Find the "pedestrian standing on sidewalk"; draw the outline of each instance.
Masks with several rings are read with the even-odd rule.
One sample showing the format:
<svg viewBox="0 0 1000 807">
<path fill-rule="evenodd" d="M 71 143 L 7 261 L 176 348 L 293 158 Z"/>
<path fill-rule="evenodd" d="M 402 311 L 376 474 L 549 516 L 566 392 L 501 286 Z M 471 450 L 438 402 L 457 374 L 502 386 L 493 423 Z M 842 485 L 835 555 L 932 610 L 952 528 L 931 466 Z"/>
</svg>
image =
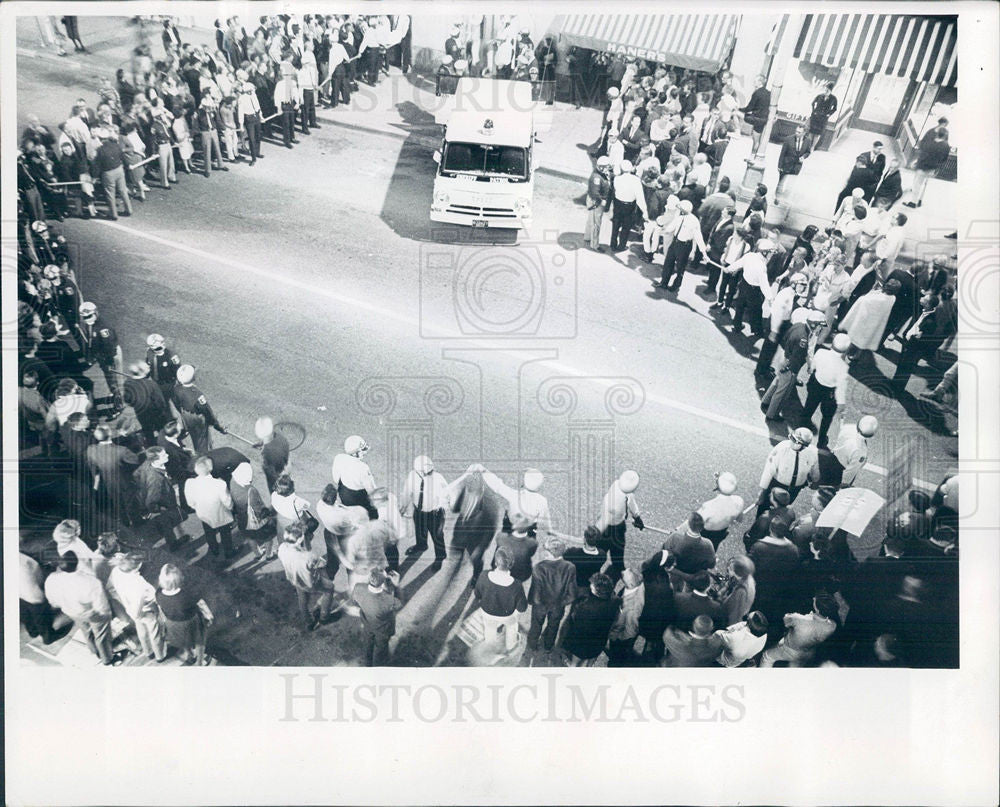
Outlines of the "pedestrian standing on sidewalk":
<svg viewBox="0 0 1000 807">
<path fill-rule="evenodd" d="M 274 107 L 280 112 L 280 119 L 284 146 L 289 149 L 299 141 L 294 136 L 294 120 L 295 112 L 302 102 L 302 96 L 301 91 L 295 79 L 295 69 L 291 62 L 282 62 L 280 67 L 281 77 L 274 89 L 273 96 Z"/>
<path fill-rule="evenodd" d="M 838 109 L 838 99 L 831 93 L 835 85 L 832 81 L 826 84 L 823 91 L 812 100 L 809 123 L 809 131 L 812 138 L 811 149 L 815 151 L 824 133 L 829 119 Z"/>
<path fill-rule="evenodd" d="M 591 250 L 600 251 L 600 234 L 604 215 L 611 205 L 610 159 L 606 155 L 598 158 L 593 172 L 588 183 L 587 194 L 587 217 L 584 234 L 584 240 Z"/>
<path fill-rule="evenodd" d="M 389 641 L 395 633 L 396 623 L 396 614 L 403 606 L 396 583 L 380 569 L 371 569 L 365 582 L 357 583 L 352 592 L 353 600 L 358 603 L 364 632 L 365 666 L 385 666 L 389 660 Z"/>
<path fill-rule="evenodd" d="M 184 487 L 187 502 L 193 508 L 202 525 L 207 546 L 212 555 L 219 556 L 221 551 L 225 558 L 232 558 L 235 554 L 231 535 L 234 522 L 232 510 L 232 500 L 226 482 L 211 475 L 214 466 L 210 458 L 200 457 L 194 462 L 195 478 L 186 480 Z"/>
<path fill-rule="evenodd" d="M 775 199 L 785 195 L 787 179 L 790 176 L 797 176 L 801 171 L 803 161 L 811 154 L 811 147 L 803 125 L 799 123 L 794 133 L 785 139 L 782 145 L 778 160 L 779 179 L 775 191 Z"/>
<path fill-rule="evenodd" d="M 904 204 L 908 207 L 915 208 L 921 206 L 924 193 L 928 179 L 935 175 L 940 168 L 947 160 L 950 154 L 948 119 L 943 117 L 937 121 L 937 126 L 925 133 L 918 143 L 916 156 L 911 166 L 915 171 L 909 199 Z"/>
<path fill-rule="evenodd" d="M 259 442 L 262 465 L 265 475 L 268 491 L 273 493 L 276 481 L 281 474 L 285 472 L 289 462 L 290 450 L 287 439 L 281 434 L 275 431 L 273 421 L 270 417 L 260 417 L 255 424 L 255 434 Z"/>
<path fill-rule="evenodd" d="M 621 164 L 621 173 L 614 178 L 612 191 L 613 201 L 611 244 L 612 253 L 626 251 L 634 221 L 637 205 L 645 218 L 648 214 L 643 188 L 640 180 L 634 173 L 634 167 L 630 161 L 624 159 Z"/>
<path fill-rule="evenodd" d="M 621 610 L 621 600 L 614 596 L 614 583 L 608 575 L 597 573 L 590 578 L 588 594 L 575 602 L 560 632 L 556 644 L 568 654 L 568 667 L 592 667 L 606 647 L 611 630 Z"/>
<path fill-rule="evenodd" d="M 108 594 L 121 604 L 125 612 L 132 621 L 142 648 L 148 659 L 162 662 L 166 657 L 166 637 L 160 619 L 160 610 L 156 600 L 156 589 L 140 575 L 143 557 L 140 553 L 130 552 L 120 557 L 116 565 L 110 571 L 108 583 Z"/>
<path fill-rule="evenodd" d="M 61 21 L 65 28 L 68 37 L 73 44 L 75 51 L 83 53 L 89 53 L 82 42 L 80 36 L 77 16 L 62 16 Z"/>
<path fill-rule="evenodd" d="M 485 640 L 489 642 L 497 638 L 499 634 L 503 633 L 504 647 L 508 653 L 518 645 L 518 623 L 516 613 L 527 611 L 527 601 L 522 583 L 511 574 L 511 568 L 514 561 L 512 553 L 506 547 L 498 547 L 493 560 L 494 568 L 488 572 L 479 576 L 475 586 L 476 601 L 480 604 L 483 614 Z"/>
<path fill-rule="evenodd" d="M 70 550 L 62 554 L 56 564 L 57 568 L 45 581 L 44 592 L 48 602 L 72 620 L 78 629 L 82 631 L 91 650 L 107 667 L 115 663 L 112 647 L 111 626 L 112 611 L 106 592 L 100 580 L 81 567 L 75 552 Z"/>
<path fill-rule="evenodd" d="M 444 476 L 435 470 L 433 462 L 429 456 L 421 455 L 414 459 L 413 468 L 408 475 L 399 501 L 400 515 L 412 515 L 416 543 L 405 551 L 407 557 L 422 554 L 428 547 L 428 537 L 433 544 L 435 555 L 434 570 L 439 569 L 446 557 L 444 534 L 446 495 L 448 484 Z"/>
<path fill-rule="evenodd" d="M 241 86 L 237 104 L 237 120 L 241 122 L 247 138 L 247 142 L 250 155 L 250 164 L 252 167 L 261 156 L 260 150 L 261 132 L 261 109 L 256 94 L 254 85 L 247 81 Z"/>
<path fill-rule="evenodd" d="M 531 606 L 531 623 L 527 640 L 527 654 L 532 655 L 538 650 L 540 638 L 542 649 L 549 653 L 553 648 L 561 621 L 568 615 L 569 609 L 577 595 L 576 578 L 576 566 L 563 557 L 566 550 L 565 543 L 557 538 L 550 538 L 545 544 L 544 548 L 549 557 L 536 563 L 531 572 L 531 584 L 528 595 L 528 601 Z"/>
<path fill-rule="evenodd" d="M 636 666 L 638 659 L 635 654 L 634 647 L 638 635 L 638 625 L 645 601 L 645 591 L 641 573 L 633 569 L 626 569 L 622 576 L 621 609 L 609 634 L 607 652 L 609 667 L 625 667 Z"/>
<path fill-rule="evenodd" d="M 205 665 L 208 661 L 205 651 L 207 630 L 214 620 L 212 613 L 207 604 L 190 586 L 185 586 L 185 578 L 179 566 L 169 563 L 162 566 L 158 578 L 159 589 L 156 594 L 156 601 L 163 615 L 167 644 L 177 650 L 183 665 Z"/>
<path fill-rule="evenodd" d="M 297 609 L 304 629 L 308 632 L 315 630 L 320 625 L 332 622 L 331 612 L 334 593 L 334 585 L 324 572 L 325 562 L 321 556 L 310 549 L 309 542 L 301 525 L 295 523 L 288 526 L 282 531 L 282 542 L 277 553 L 287 580 L 293 587 L 296 593 Z M 317 596 L 317 602 L 313 605 L 312 598 Z"/>
<path fill-rule="evenodd" d="M 94 159 L 95 171 L 100 174 L 109 209 L 109 217 L 113 220 L 117 220 L 119 216 L 117 199 L 121 200 L 124 210 L 121 215 L 131 216 L 132 208 L 124 171 L 124 156 L 116 134 L 106 129 L 97 129 L 96 133 L 101 142 Z"/>
</svg>

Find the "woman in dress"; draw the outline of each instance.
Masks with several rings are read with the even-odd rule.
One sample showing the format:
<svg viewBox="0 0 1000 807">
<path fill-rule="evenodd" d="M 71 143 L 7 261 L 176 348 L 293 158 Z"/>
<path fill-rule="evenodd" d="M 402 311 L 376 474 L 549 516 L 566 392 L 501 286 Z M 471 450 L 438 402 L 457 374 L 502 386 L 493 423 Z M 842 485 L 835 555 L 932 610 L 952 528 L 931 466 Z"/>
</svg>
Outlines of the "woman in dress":
<svg viewBox="0 0 1000 807">
<path fill-rule="evenodd" d="M 510 569 L 513 563 L 513 553 L 505 547 L 499 547 L 494 556 L 494 569 L 479 577 L 475 587 L 476 598 L 479 602 L 483 613 L 485 639 L 489 641 L 502 633 L 504 649 L 509 652 L 518 646 L 518 629 L 517 612 L 526 612 L 527 604 L 523 584 L 512 576 Z"/>
<path fill-rule="evenodd" d="M 498 530 L 503 512 L 498 496 L 488 489 L 482 474 L 481 466 L 473 465 L 468 472 L 452 483 L 448 491 L 449 508 L 458 515 L 452 534 L 452 546 L 462 552 L 468 552 L 473 568 L 471 587 L 475 586 L 483 567 L 483 554 Z"/>
<path fill-rule="evenodd" d="M 194 151 L 187 120 L 182 110 L 176 108 L 176 105 L 172 112 L 175 116 L 171 126 L 175 137 L 177 141 L 178 151 L 178 157 L 185 173 L 192 174 L 191 161 Z"/>
<path fill-rule="evenodd" d="M 184 586 L 184 577 L 180 569 L 174 564 L 164 564 L 159 575 L 159 589 L 156 594 L 156 601 L 163 616 L 167 644 L 176 649 L 184 665 L 205 665 L 207 661 L 205 650 L 207 628 L 212 624 L 213 617 L 206 603 L 190 588 Z"/>
</svg>

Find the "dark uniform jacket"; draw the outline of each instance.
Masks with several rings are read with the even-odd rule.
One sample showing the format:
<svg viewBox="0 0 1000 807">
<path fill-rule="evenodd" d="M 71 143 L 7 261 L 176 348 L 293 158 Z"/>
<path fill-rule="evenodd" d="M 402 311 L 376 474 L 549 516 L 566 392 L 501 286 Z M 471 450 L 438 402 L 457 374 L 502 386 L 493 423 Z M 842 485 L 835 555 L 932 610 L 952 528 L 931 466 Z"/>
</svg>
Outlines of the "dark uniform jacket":
<svg viewBox="0 0 1000 807">
<path fill-rule="evenodd" d="M 182 413 L 197 414 L 204 417 L 207 425 L 219 426 L 218 422 L 214 413 L 206 398 L 196 386 L 176 384 L 174 388 L 173 399 Z"/>
<path fill-rule="evenodd" d="M 157 354 L 150 347 L 146 354 L 146 362 L 150 368 L 150 377 L 161 389 L 165 396 L 172 394 L 172 389 L 176 382 L 176 372 L 181 363 L 179 357 L 170 350 L 165 348 L 163 354 Z"/>
<path fill-rule="evenodd" d="M 803 322 L 790 326 L 786 333 L 782 345 L 785 355 L 785 369 L 797 374 L 807 360 L 810 334 L 808 325 Z"/>
<path fill-rule="evenodd" d="M 109 364 L 113 362 L 118 346 L 117 336 L 114 330 L 98 316 L 93 326 L 81 321 L 80 328 L 85 356 L 89 361 L 104 364 Z"/>
<path fill-rule="evenodd" d="M 599 171 L 595 170 L 591 175 L 588 183 L 587 196 L 587 209 L 593 209 L 600 205 L 607 209 L 609 206 L 609 201 L 611 189 L 611 184 L 609 179 Z"/>
<path fill-rule="evenodd" d="M 163 448 L 167 453 L 168 457 L 166 469 L 171 479 L 175 482 L 182 482 L 192 476 L 191 464 L 193 456 L 187 449 L 172 442 L 161 434 L 157 439 L 157 445 Z"/>
</svg>

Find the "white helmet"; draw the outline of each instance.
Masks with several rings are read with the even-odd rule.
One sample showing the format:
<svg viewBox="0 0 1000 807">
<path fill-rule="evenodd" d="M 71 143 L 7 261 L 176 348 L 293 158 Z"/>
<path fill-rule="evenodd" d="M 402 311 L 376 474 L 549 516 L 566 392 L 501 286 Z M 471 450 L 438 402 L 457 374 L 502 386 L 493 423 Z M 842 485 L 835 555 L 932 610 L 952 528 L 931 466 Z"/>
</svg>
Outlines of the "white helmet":
<svg viewBox="0 0 1000 807">
<path fill-rule="evenodd" d="M 344 443 L 344 452 L 349 455 L 357 456 L 368 450 L 369 446 L 361 436 L 353 435 L 347 438 Z"/>
<path fill-rule="evenodd" d="M 82 302 L 79 308 L 80 315 L 85 318 L 95 316 L 97 315 L 97 306 L 92 302 Z"/>
<path fill-rule="evenodd" d="M 154 350 L 157 350 L 165 347 L 165 340 L 162 335 L 154 333 L 148 336 L 146 342 L 148 347 Z"/>
<path fill-rule="evenodd" d="M 737 480 L 734 474 L 727 472 L 723 472 L 718 475 L 717 480 L 717 488 L 722 495 L 731 495 L 737 490 Z"/>
<path fill-rule="evenodd" d="M 195 368 L 189 364 L 184 364 L 179 367 L 176 374 L 177 381 L 182 384 L 188 384 L 193 381 L 195 374 Z"/>
<path fill-rule="evenodd" d="M 256 437 L 261 440 L 270 437 L 274 432 L 273 422 L 271 418 L 266 416 L 260 418 L 256 421 L 254 429 Z"/>
<path fill-rule="evenodd" d="M 625 470 L 620 476 L 618 480 L 620 489 L 626 494 L 634 492 L 637 488 L 639 484 L 639 475 L 633 470 Z"/>
<path fill-rule="evenodd" d="M 535 492 L 540 489 L 544 481 L 544 475 L 536 469 L 531 468 L 524 470 L 523 479 L 523 484 L 525 489 L 531 492 Z"/>
<path fill-rule="evenodd" d="M 413 466 L 414 469 L 418 474 L 425 475 L 432 473 L 434 469 L 433 461 L 429 456 L 423 455 L 419 455 L 414 459 Z"/>
<path fill-rule="evenodd" d="M 877 418 L 871 415 L 864 415 L 858 420 L 857 427 L 858 433 L 867 438 L 871 437 L 876 433 L 878 426 Z"/>
<path fill-rule="evenodd" d="M 845 333 L 839 333 L 834 336 L 832 344 L 834 351 L 841 353 L 846 353 L 851 346 L 851 341 L 849 335 Z"/>
<path fill-rule="evenodd" d="M 810 429 L 805 427 L 801 427 L 794 429 L 791 436 L 793 441 L 803 446 L 808 446 L 812 443 L 814 435 Z"/>
<path fill-rule="evenodd" d="M 139 361 L 130 364 L 128 370 L 131 377 L 137 379 L 145 378 L 150 374 L 150 366 L 144 362 Z"/>
<path fill-rule="evenodd" d="M 598 158 L 595 165 L 599 168 L 607 167 L 610 166 L 611 162 L 610 158 L 605 155 Z"/>
</svg>

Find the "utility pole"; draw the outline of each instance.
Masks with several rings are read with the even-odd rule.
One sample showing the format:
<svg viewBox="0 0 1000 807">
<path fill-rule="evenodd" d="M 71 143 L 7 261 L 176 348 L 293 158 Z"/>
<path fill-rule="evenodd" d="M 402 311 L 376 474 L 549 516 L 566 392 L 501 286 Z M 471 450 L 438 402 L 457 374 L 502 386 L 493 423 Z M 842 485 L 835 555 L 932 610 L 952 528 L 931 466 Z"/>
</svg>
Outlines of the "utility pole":
<svg viewBox="0 0 1000 807">
<path fill-rule="evenodd" d="M 760 74 L 767 76 L 770 83 L 771 101 L 768 119 L 759 141 L 758 146 L 747 160 L 747 167 L 741 184 L 737 191 L 737 199 L 746 204 L 752 199 L 757 185 L 761 183 L 765 170 L 765 155 L 778 111 L 778 105 L 786 71 L 805 20 L 805 15 L 799 14 L 787 15 L 784 29 L 772 55 L 766 56 Z M 777 201 L 772 207 L 780 208 L 783 219 L 786 212 L 782 204 Z"/>
</svg>

